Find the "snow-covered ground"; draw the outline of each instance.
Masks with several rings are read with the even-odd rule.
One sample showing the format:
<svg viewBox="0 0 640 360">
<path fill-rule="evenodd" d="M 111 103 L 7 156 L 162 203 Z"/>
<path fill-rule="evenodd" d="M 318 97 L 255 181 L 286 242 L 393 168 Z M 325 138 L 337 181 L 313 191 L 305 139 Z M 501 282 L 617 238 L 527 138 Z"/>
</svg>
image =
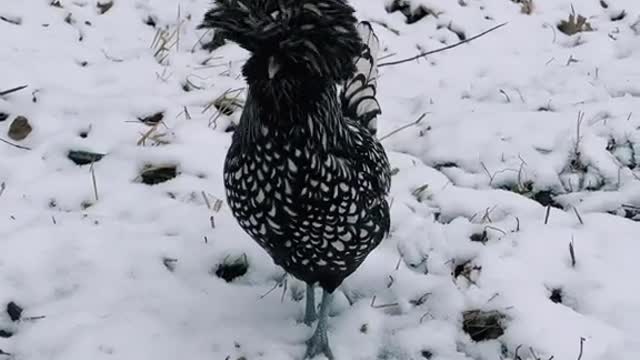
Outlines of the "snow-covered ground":
<svg viewBox="0 0 640 360">
<path fill-rule="evenodd" d="M 410 63 L 380 68 L 381 135 L 425 117 L 418 123 L 383 139 L 394 167 L 391 235 L 344 284 L 330 318 L 330 339 L 337 359 L 528 360 L 631 360 L 640 357 L 640 285 L 636 261 L 640 244 L 640 129 L 640 3 L 636 0 L 551 0 L 500 0 L 415 0 L 405 6 L 379 0 L 356 0 L 359 18 L 373 21 L 385 49 L 381 64 L 457 42 L 505 21 L 508 25 L 471 43 Z M 0 317 L 0 355 L 18 360 L 151 359 L 301 359 L 310 329 L 301 323 L 303 285 L 291 278 L 269 293 L 283 278 L 283 272 L 240 230 L 223 203 L 222 162 L 230 141 L 229 125 L 240 113 L 225 116 L 211 104 L 217 99 L 242 100 L 244 84 L 238 72 L 247 54 L 230 44 L 210 53 L 199 46 L 212 35 L 196 28 L 211 0 L 115 0 L 111 8 L 93 0 L 1 0 L 0 5 L 0 91 L 26 84 L 27 88 L 0 98 L 0 138 L 24 148 L 0 142 L 0 309 L 12 302 L 24 309 L 18 322 L 3 311 Z M 573 12 L 586 17 L 590 30 L 567 36 L 556 27 Z M 92 165 L 78 166 L 68 159 L 69 151 L 86 151 L 106 155 Z M 9 131 L 17 116 L 26 116 L 33 130 L 20 141 L 20 129 Z M 169 181 L 147 186 L 149 171 L 166 168 Z M 139 121 L 159 113 L 165 116 L 155 128 Z M 500 319 L 496 324 L 472 319 L 477 314 Z M 220 277 L 231 278 L 248 263 L 247 273 L 228 282 Z M 172 37 L 164 50 L 158 36 Z"/>
</svg>

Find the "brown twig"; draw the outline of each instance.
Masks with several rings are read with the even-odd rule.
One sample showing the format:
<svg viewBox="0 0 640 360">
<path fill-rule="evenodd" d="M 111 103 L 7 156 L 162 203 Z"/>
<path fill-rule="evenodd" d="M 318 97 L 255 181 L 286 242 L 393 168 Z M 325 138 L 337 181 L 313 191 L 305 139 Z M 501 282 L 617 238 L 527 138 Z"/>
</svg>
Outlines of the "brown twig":
<svg viewBox="0 0 640 360">
<path fill-rule="evenodd" d="M 575 206 L 571 207 L 573 208 L 575 214 L 579 221 L 581 225 L 584 225 L 584 222 L 578 210 Z"/>
<path fill-rule="evenodd" d="M 499 228 L 493 226 L 487 225 L 489 226 L 485 226 L 485 232 L 487 228 L 488 229 L 496 231 L 501 233 L 506 236 L 508 234 L 505 231 Z"/>
<path fill-rule="evenodd" d="M 400 256 L 395 267 L 396 272 L 398 270 L 399 270 L 403 257 L 402 259 L 402 255 L 400 255 Z"/>
<path fill-rule="evenodd" d="M 379 141 L 382 141 L 408 128 L 419 124 L 424 118 L 429 113 L 423 113 L 417 120 L 410 123 L 402 126 L 379 138 Z"/>
<path fill-rule="evenodd" d="M 11 146 L 24 150 L 32 150 L 31 148 L 24 146 L 16 144 L 13 143 L 8 141 L 1 138 L 0 137 L 0 141 L 5 143 Z"/>
<path fill-rule="evenodd" d="M 373 296 L 370 306 L 375 309 L 378 309 L 392 307 L 399 306 L 399 303 L 391 303 L 387 304 L 377 305 L 375 303 L 377 297 L 375 296 Z"/>
<path fill-rule="evenodd" d="M 95 162 L 92 162 L 90 168 L 91 175 L 94 193 L 95 201 L 97 202 L 99 201 L 99 197 L 96 178 L 95 174 L 94 163 Z"/>
<path fill-rule="evenodd" d="M 0 96 L 5 96 L 10 94 L 24 89 L 28 87 L 28 85 L 22 85 L 8 90 L 0 91 Z"/>
<path fill-rule="evenodd" d="M 548 223 L 550 214 L 551 206 L 549 206 L 551 205 L 547 206 L 546 211 L 544 222 L 545 225 L 549 224 Z"/>
<path fill-rule="evenodd" d="M 276 280 L 276 282 L 272 288 L 264 294 L 259 297 L 260 300 L 264 299 L 267 296 L 271 293 L 276 289 L 284 284 L 287 278 L 287 274 L 285 272 L 280 279 Z"/>
<path fill-rule="evenodd" d="M 586 340 L 585 338 L 581 337 L 580 340 L 580 348 L 579 355 L 577 359 L 577 360 L 581 360 L 583 355 L 583 351 L 584 343 Z"/>
<path fill-rule="evenodd" d="M 448 50 L 459 46 L 477 39 L 506 25 L 509 23 L 505 22 L 491 28 L 483 32 L 471 37 L 456 43 L 438 49 L 425 52 L 421 53 L 417 55 L 406 59 L 400 60 L 379 64 L 378 67 L 391 66 L 413 61 L 426 56 L 436 53 Z"/>
<path fill-rule="evenodd" d="M 515 360 L 522 360 L 522 359 L 519 355 L 518 353 L 520 349 L 522 346 L 523 345 L 518 345 L 515 350 L 514 359 Z"/>
<path fill-rule="evenodd" d="M 572 240 L 569 245 L 569 249 L 571 260 L 571 264 L 574 269 L 575 267 L 577 262 L 576 259 L 574 247 L 574 240 L 572 237 Z"/>
<path fill-rule="evenodd" d="M 107 50 L 101 49 L 101 51 L 105 57 L 107 59 L 113 62 L 119 63 L 124 62 L 124 59 L 116 58 L 109 55 L 106 51 Z"/>
</svg>

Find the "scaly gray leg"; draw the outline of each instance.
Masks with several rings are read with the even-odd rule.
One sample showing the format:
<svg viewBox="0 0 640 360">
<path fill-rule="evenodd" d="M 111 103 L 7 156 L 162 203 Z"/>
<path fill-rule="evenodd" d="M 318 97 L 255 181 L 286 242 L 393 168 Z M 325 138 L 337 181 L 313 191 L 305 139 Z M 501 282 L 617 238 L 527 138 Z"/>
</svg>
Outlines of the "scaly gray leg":
<svg viewBox="0 0 640 360">
<path fill-rule="evenodd" d="M 304 320 L 303 320 L 306 325 L 311 326 L 313 322 L 317 320 L 316 306 L 315 299 L 315 288 L 314 284 L 307 284 L 306 293 L 306 306 Z"/>
<path fill-rule="evenodd" d="M 333 295 L 325 290 L 323 292 L 323 296 L 320 308 L 318 324 L 314 333 L 311 338 L 307 342 L 307 348 L 305 356 L 305 359 L 312 359 L 319 354 L 323 354 L 330 360 L 335 360 L 329 345 L 327 332 L 328 324 L 328 311 L 333 299 Z"/>
</svg>

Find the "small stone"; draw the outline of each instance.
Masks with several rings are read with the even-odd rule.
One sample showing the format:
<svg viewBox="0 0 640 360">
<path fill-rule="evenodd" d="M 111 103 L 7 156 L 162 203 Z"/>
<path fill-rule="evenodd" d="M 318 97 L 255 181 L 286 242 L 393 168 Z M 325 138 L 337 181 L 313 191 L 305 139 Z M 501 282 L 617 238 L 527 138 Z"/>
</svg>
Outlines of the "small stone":
<svg viewBox="0 0 640 360">
<path fill-rule="evenodd" d="M 504 334 L 505 329 L 503 325 L 506 316 L 497 311 L 490 311 L 473 310 L 463 313 L 463 329 L 475 342 L 490 340 L 495 340 Z"/>
<path fill-rule="evenodd" d="M 549 190 L 545 190 L 534 193 L 532 197 L 533 200 L 538 202 L 539 203 L 543 206 L 549 206 L 562 209 L 562 206 L 555 201 L 555 194 Z"/>
<path fill-rule="evenodd" d="M 472 234 L 469 239 L 473 242 L 479 242 L 483 244 L 486 244 L 488 241 L 488 234 L 486 230 L 482 231 L 484 232 Z"/>
<path fill-rule="evenodd" d="M 423 350 L 421 353 L 421 355 L 424 359 L 428 359 L 428 360 L 432 358 L 433 357 L 433 353 L 431 351 L 427 350 Z"/>
<path fill-rule="evenodd" d="M 9 127 L 8 135 L 12 140 L 16 141 L 20 141 L 25 139 L 33 130 L 27 118 L 23 116 L 17 116 L 13 121 Z"/>
<path fill-rule="evenodd" d="M 23 311 L 22 307 L 21 307 L 14 302 L 12 301 L 7 304 L 6 310 L 11 320 L 15 322 L 16 321 L 20 320 Z"/>
<path fill-rule="evenodd" d="M 97 5 L 98 11 L 100 15 L 104 14 L 110 10 L 113 7 L 114 3 L 113 1 L 101 1 L 97 3 Z"/>
<path fill-rule="evenodd" d="M 84 151 L 78 151 L 72 150 L 68 152 L 67 157 L 77 165 L 86 165 L 100 161 L 105 155 L 101 154 Z"/>
<path fill-rule="evenodd" d="M 163 259 L 163 263 L 166 268 L 171 272 L 174 272 L 176 267 L 177 259 L 164 257 Z"/>
<path fill-rule="evenodd" d="M 549 298 L 551 301 L 558 304 L 559 303 L 561 304 L 563 301 L 563 294 L 562 289 L 553 289 Z"/>
<path fill-rule="evenodd" d="M 8 119 L 9 115 L 9 114 L 1 112 L 0 113 L 0 122 L 6 121 Z"/>
<path fill-rule="evenodd" d="M 157 113 L 143 117 L 138 117 L 138 120 L 147 125 L 152 126 L 156 125 L 162 121 L 164 117 L 164 113 L 163 112 L 159 112 Z"/>
<path fill-rule="evenodd" d="M 147 166 L 140 175 L 142 183 L 149 185 L 154 185 L 162 183 L 170 180 L 176 177 L 178 174 L 176 166 L 165 166 L 159 167 Z"/>
<path fill-rule="evenodd" d="M 231 282 L 236 279 L 244 275 L 248 272 L 249 265 L 246 255 L 244 255 L 239 257 L 234 260 L 227 258 L 220 264 L 214 272 L 217 277 L 223 279 L 227 282 Z"/>
<path fill-rule="evenodd" d="M 157 23 L 155 19 L 152 17 L 150 16 L 149 15 L 145 21 L 145 24 L 154 28 L 156 27 Z"/>
</svg>

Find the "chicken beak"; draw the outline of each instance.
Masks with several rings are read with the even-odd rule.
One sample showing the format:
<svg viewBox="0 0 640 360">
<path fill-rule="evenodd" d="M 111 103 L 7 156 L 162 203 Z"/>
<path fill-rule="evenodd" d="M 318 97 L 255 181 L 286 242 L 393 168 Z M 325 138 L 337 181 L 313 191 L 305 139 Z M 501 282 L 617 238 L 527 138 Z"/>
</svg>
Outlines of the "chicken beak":
<svg viewBox="0 0 640 360">
<path fill-rule="evenodd" d="M 275 76 L 279 71 L 281 66 L 280 65 L 275 59 L 275 57 L 271 57 L 269 58 L 268 71 L 268 76 L 270 80 L 274 78 Z"/>
</svg>

